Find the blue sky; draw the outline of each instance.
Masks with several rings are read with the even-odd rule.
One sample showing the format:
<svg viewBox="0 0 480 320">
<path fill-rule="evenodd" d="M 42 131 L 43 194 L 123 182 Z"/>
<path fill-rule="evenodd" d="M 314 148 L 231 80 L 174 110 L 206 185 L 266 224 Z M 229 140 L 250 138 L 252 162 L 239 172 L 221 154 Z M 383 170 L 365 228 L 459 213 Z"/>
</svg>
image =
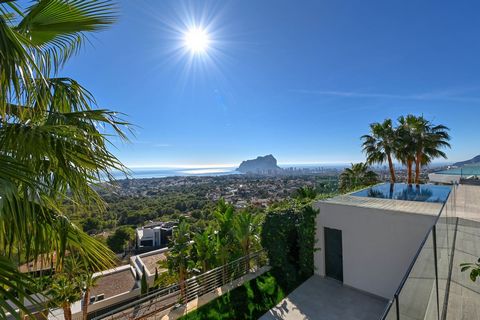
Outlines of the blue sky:
<svg viewBox="0 0 480 320">
<path fill-rule="evenodd" d="M 453 147 L 448 153 L 450 161 L 464 160 L 480 153 L 479 127 L 480 123 L 480 25 L 478 1 L 340 1 L 336 0 L 296 1 L 156 1 L 137 0 L 120 2 L 120 21 L 111 28 L 96 35 L 80 54 L 67 65 L 63 74 L 77 79 L 95 95 L 101 107 L 126 113 L 128 121 L 136 125 L 136 135 L 130 144 L 117 144 L 116 155 L 129 166 L 235 164 L 245 159 L 271 153 L 282 163 L 350 162 L 363 160 L 359 137 L 367 132 L 369 123 L 409 113 L 422 114 L 432 121 L 450 126 Z M 183 32 L 193 24 L 206 28 L 210 41 L 205 53 L 193 55 L 183 47 Z"/>
</svg>

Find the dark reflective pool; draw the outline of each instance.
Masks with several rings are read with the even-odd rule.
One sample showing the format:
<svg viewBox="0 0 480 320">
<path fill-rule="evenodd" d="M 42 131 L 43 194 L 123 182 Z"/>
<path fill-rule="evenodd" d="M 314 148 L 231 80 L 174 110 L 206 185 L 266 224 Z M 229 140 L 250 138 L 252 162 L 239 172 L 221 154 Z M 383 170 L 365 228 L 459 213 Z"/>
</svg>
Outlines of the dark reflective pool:
<svg viewBox="0 0 480 320">
<path fill-rule="evenodd" d="M 427 184 L 417 186 L 415 185 L 410 185 L 403 183 L 397 183 L 392 185 L 389 183 L 385 183 L 353 193 L 352 194 L 353 196 L 378 198 L 425 202 L 444 203 L 447 199 L 451 189 L 449 186 L 442 186 Z"/>
</svg>

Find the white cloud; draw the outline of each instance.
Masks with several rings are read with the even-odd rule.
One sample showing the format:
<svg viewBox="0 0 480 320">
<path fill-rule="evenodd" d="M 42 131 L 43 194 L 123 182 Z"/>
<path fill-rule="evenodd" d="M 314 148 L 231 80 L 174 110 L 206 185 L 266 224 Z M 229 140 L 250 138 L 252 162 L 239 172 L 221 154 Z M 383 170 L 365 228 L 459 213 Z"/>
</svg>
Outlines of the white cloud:
<svg viewBox="0 0 480 320">
<path fill-rule="evenodd" d="M 304 94 L 308 94 L 324 96 L 333 96 L 349 98 L 368 98 L 391 99 L 418 100 L 428 101 L 432 100 L 461 102 L 480 103 L 480 98 L 476 97 L 458 96 L 455 91 L 449 90 L 434 92 L 415 94 L 394 94 L 388 93 L 368 92 L 346 91 L 342 91 L 310 90 L 299 89 L 301 90 L 293 90 L 291 91 Z"/>
</svg>

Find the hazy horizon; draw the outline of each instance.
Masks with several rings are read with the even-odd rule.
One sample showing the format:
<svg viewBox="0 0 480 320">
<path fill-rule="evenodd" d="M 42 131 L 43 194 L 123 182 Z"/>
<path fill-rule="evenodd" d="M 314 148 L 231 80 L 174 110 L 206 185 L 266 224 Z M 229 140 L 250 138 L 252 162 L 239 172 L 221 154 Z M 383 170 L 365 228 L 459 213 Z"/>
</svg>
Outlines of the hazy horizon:
<svg viewBox="0 0 480 320">
<path fill-rule="evenodd" d="M 177 164 L 161 164 L 139 165 L 132 165 L 126 164 L 127 167 L 131 169 L 205 169 L 228 168 L 234 168 L 238 167 L 241 161 L 240 162 L 231 164 L 185 164 L 181 165 Z M 278 162 L 277 165 L 281 167 L 299 167 L 297 168 L 306 167 L 328 167 L 345 166 L 349 166 L 351 163 L 364 162 L 364 160 L 358 160 L 360 161 L 332 162 L 322 162 L 308 163 L 304 162 L 292 163 L 284 163 Z M 433 161 L 429 166 L 448 165 L 458 161 Z M 394 162 L 394 166 L 403 167 L 403 165 L 397 162 Z M 375 167 L 383 167 L 388 165 L 386 163 L 382 165 L 372 165 Z M 250 160 L 249 158 L 244 160 Z"/>
</svg>

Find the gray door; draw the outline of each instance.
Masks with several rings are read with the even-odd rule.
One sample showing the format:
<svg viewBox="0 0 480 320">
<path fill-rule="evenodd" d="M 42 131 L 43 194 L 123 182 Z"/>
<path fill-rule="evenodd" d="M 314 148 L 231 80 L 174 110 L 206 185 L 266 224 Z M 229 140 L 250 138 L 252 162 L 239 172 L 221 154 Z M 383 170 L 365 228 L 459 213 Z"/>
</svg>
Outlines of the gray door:
<svg viewBox="0 0 480 320">
<path fill-rule="evenodd" d="M 342 234 L 341 230 L 334 229 L 328 228 L 324 228 L 325 242 L 325 258 L 326 276 L 343 282 L 343 267 L 342 244 Z"/>
</svg>

